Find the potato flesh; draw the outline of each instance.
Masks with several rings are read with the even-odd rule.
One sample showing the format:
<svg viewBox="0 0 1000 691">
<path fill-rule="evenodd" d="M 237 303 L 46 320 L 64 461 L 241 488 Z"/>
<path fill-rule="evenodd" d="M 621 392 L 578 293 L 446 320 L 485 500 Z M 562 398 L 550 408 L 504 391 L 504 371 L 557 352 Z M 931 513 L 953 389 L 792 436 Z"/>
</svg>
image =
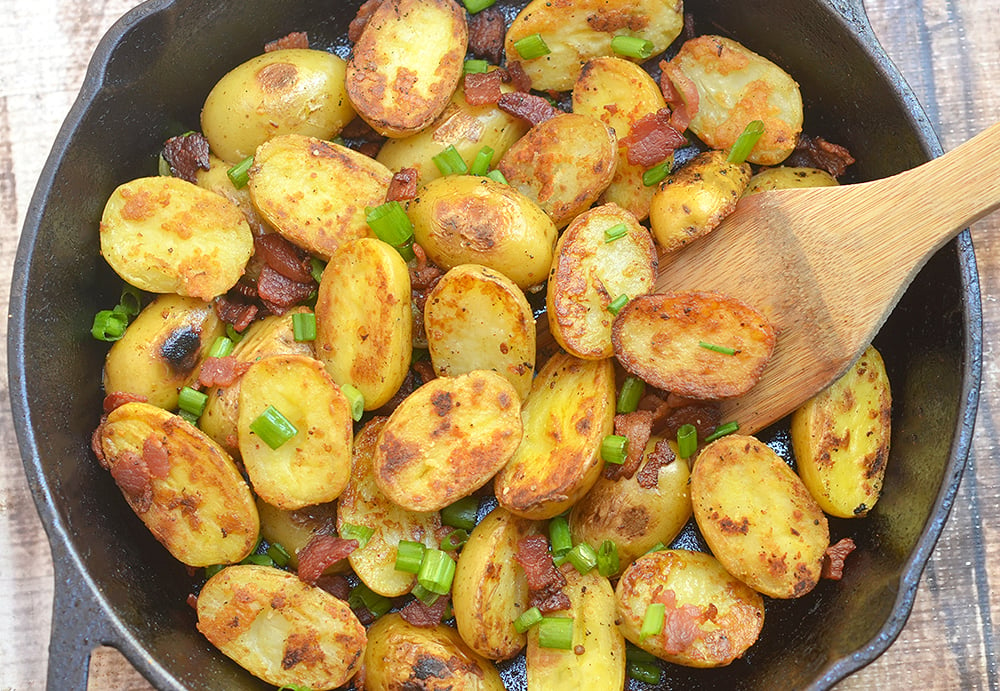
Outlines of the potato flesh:
<svg viewBox="0 0 1000 691">
<path fill-rule="evenodd" d="M 745 196 L 768 190 L 810 187 L 820 187 L 835 186 L 839 184 L 837 180 L 831 174 L 824 170 L 807 167 L 780 166 L 776 167 L 763 169 L 753 175 L 744 192 Z"/>
<path fill-rule="evenodd" d="M 271 544 L 277 543 L 283 547 L 289 555 L 288 567 L 298 570 L 298 554 L 316 535 L 336 533 L 337 502 L 312 505 L 294 510 L 284 510 L 267 503 L 258 497 L 256 502 L 261 524 L 261 537 Z M 347 573 L 350 569 L 349 563 L 344 559 L 327 568 L 323 573 Z"/>
</svg>

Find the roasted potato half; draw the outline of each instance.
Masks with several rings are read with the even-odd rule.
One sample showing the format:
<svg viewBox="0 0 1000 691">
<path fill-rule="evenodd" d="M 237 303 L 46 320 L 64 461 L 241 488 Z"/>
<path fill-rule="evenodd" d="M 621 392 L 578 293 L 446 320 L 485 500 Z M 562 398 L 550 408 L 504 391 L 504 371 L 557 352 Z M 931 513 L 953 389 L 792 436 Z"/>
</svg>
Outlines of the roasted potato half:
<svg viewBox="0 0 1000 691">
<path fill-rule="evenodd" d="M 479 369 L 495 371 L 509 381 L 523 400 L 529 392 L 534 371 L 536 348 L 536 332 L 533 312 L 521 289 L 508 278 L 493 270 L 479 265 L 466 264 L 457 266 L 446 272 L 427 296 L 423 316 L 429 351 L 434 369 L 439 376 L 453 376 Z"/>
<path fill-rule="evenodd" d="M 142 290 L 157 293 L 173 293 L 209 301 L 232 288 L 243 274 L 246 264 L 253 252 L 252 234 L 243 213 L 228 199 L 179 178 L 160 176 L 140 178 L 119 186 L 106 203 L 100 225 L 100 252 L 112 269 L 127 282 Z"/>
<path fill-rule="evenodd" d="M 720 399 L 738 396 L 749 390 L 756 383 L 773 351 L 775 340 L 774 329 L 759 311 L 734 298 L 716 293 L 686 292 L 644 295 L 631 300 L 616 316 L 612 329 L 615 356 L 628 372 L 659 388 L 687 397 L 701 399 Z"/>
<path fill-rule="evenodd" d="M 202 132 L 208 140 L 211 150 L 231 166 L 254 154 L 258 146 L 274 136 L 292 134 L 331 139 L 354 117 L 354 111 L 347 97 L 345 84 L 346 62 L 338 56 L 326 51 L 296 48 L 269 52 L 255 57 L 236 67 L 217 82 L 207 97 L 201 114 Z"/>
<path fill-rule="evenodd" d="M 570 91 L 583 65 L 593 57 L 612 55 L 611 41 L 617 35 L 633 36 L 651 41 L 654 55 L 663 52 L 680 33 L 683 26 L 682 3 L 657 0 L 531 0 L 511 23 L 506 35 L 505 48 L 507 61 L 521 61 L 533 89 L 542 90 Z M 540 57 L 526 60 L 517 49 L 517 41 L 539 33 L 550 51 Z"/>
<path fill-rule="evenodd" d="M 221 570 L 206 582 L 197 599 L 198 630 L 222 652 L 254 675 L 275 686 L 304 685 L 317 691 L 339 688 L 352 678 L 360 666 L 367 642 L 365 629 L 346 603 L 321 589 L 307 585 L 289 572 L 267 566 L 237 565 Z"/>
<path fill-rule="evenodd" d="M 284 135 L 271 139 L 259 147 L 250 170 L 249 188 L 253 204 L 264 219 L 289 241 L 326 260 L 341 246 L 355 239 L 373 236 L 366 220 L 366 207 L 378 206 L 384 202 L 392 174 L 386 167 L 369 157 L 343 146 L 315 138 L 298 135 Z"/>
<path fill-rule="evenodd" d="M 415 575 L 395 568 L 396 550 L 401 540 L 419 542 L 430 548 L 439 548 L 437 532 L 441 525 L 439 512 L 414 512 L 406 510 L 393 503 L 379 490 L 373 471 L 373 459 L 378 438 L 387 418 L 374 416 L 358 433 L 354 440 L 352 470 L 350 482 L 337 501 L 337 526 L 339 531 L 347 524 L 371 527 L 374 531 L 366 544 L 353 551 L 348 558 L 356 575 L 373 591 L 387 597 L 396 597 L 409 592 L 415 582 Z"/>
<path fill-rule="evenodd" d="M 379 488 L 392 502 L 412 511 L 436 511 L 482 487 L 510 458 L 521 441 L 520 399 L 512 385 L 500 375 L 488 370 L 476 370 L 456 377 L 432 379 L 408 396 L 394 411 L 380 433 L 373 459 L 373 467 Z"/>
<path fill-rule="evenodd" d="M 891 390 L 884 364 L 879 352 L 870 345 L 863 354 L 839 380 L 806 403 L 793 414 L 790 432 L 799 475 L 822 509 L 830 515 L 846 518 L 865 516 L 879 499 L 889 453 L 891 434 Z"/>
<path fill-rule="evenodd" d="M 661 550 L 640 557 L 622 575 L 616 586 L 619 627 L 626 638 L 635 645 L 671 663 L 700 668 L 724 666 L 741 657 L 757 639 L 764 621 L 763 597 L 728 573 L 713 555 L 691 550 Z M 640 634 L 647 609 L 654 603 L 663 603 L 665 612 L 664 627 L 658 632 L 645 638 Z"/>
<path fill-rule="evenodd" d="M 562 113 L 533 126 L 524 136 L 511 146 L 500 160 L 497 167 L 511 186 L 538 204 L 549 216 L 557 228 L 563 227 L 597 200 L 613 179 L 618 153 L 617 137 L 614 130 L 593 116 L 574 113 Z"/>
<path fill-rule="evenodd" d="M 621 295 L 633 297 L 651 292 L 656 277 L 658 258 L 651 235 L 629 211 L 610 203 L 587 211 L 575 218 L 559 238 L 547 288 L 546 300 L 549 328 L 558 343 L 570 353 L 584 359 L 604 359 L 614 355 L 611 333 L 614 316 L 607 307 Z"/>
<path fill-rule="evenodd" d="M 772 168 L 765 168 L 754 174 L 751 178 L 743 194 L 745 196 L 768 190 L 794 188 L 822 187 L 835 186 L 839 184 L 836 178 L 824 170 L 808 167 L 779 166 Z"/>
<path fill-rule="evenodd" d="M 665 178 L 660 184 L 652 199 L 649 214 L 650 225 L 657 244 L 666 252 L 673 251 L 715 229 L 724 218 L 733 211 L 751 178 L 751 167 L 745 163 L 730 163 L 725 152 L 712 150 L 700 154 L 687 164 Z"/>
<path fill-rule="evenodd" d="M 686 41 L 676 56 L 664 66 L 664 74 L 672 81 L 691 80 L 697 88 L 699 99 L 697 112 L 690 122 L 690 130 L 712 149 L 730 150 L 748 123 L 758 119 L 764 123 L 764 132 L 747 157 L 748 162 L 760 165 L 777 165 L 793 151 L 802 127 L 803 115 L 801 94 L 797 83 L 779 66 L 730 39 L 720 36 L 704 35 Z"/>
<path fill-rule="evenodd" d="M 514 514 L 533 519 L 550 518 L 568 509 L 594 485 L 604 464 L 598 453 L 601 442 L 613 429 L 615 398 L 614 370 L 611 359 L 584 360 L 559 352 L 548 360 L 533 381 L 531 390 L 521 410 L 524 437 L 513 456 L 494 479 L 494 490 L 499 503 Z"/>
<path fill-rule="evenodd" d="M 202 432 L 176 415 L 148 403 L 132 402 L 116 408 L 102 421 L 94 435 L 94 448 L 102 465 L 110 471 L 129 505 L 155 536 L 176 559 L 189 566 L 200 567 L 238 562 L 252 552 L 258 539 L 259 518 L 251 492 L 230 456 Z"/>
<path fill-rule="evenodd" d="M 145 396 L 146 402 L 171 411 L 176 409 L 180 388 L 196 383 L 200 363 L 217 336 L 225 334 L 224 326 L 209 303 L 199 299 L 166 294 L 159 296 L 146 306 L 129 326 L 123 337 L 112 345 L 105 360 L 103 380 L 105 393 L 124 392 Z"/>
<path fill-rule="evenodd" d="M 465 9 L 453 0 L 386 0 L 373 11 L 353 49 L 346 75 L 346 89 L 356 111 L 374 130 L 387 137 L 403 137 L 426 128 L 443 112 L 463 72 L 463 62 L 468 46 L 468 32 Z"/>
<path fill-rule="evenodd" d="M 267 503 L 258 497 L 256 502 L 260 520 L 262 538 L 271 544 L 279 544 L 289 555 L 288 567 L 298 569 L 298 554 L 316 535 L 328 535 L 336 533 L 337 502 L 333 502 L 308 506 L 294 510 L 284 510 Z M 328 567 L 324 573 L 347 573 L 351 568 L 347 560 L 343 559 Z"/>
<path fill-rule="evenodd" d="M 490 691 L 504 691 L 504 685 L 493 663 L 470 649 L 464 642 L 456 630 L 444 624 L 431 627 L 418 627 L 407 622 L 397 613 L 390 613 L 377 620 L 368 631 L 368 644 L 364 653 L 365 691 L 395 691 L 403 689 Z"/>
<path fill-rule="evenodd" d="M 731 434 L 710 443 L 699 454 L 692 470 L 690 487 L 694 518 L 712 552 L 728 572 L 762 594 L 783 599 L 801 597 L 813 589 L 819 580 L 825 552 L 830 543 L 827 518 L 797 475 L 774 451 L 754 437 Z"/>
</svg>

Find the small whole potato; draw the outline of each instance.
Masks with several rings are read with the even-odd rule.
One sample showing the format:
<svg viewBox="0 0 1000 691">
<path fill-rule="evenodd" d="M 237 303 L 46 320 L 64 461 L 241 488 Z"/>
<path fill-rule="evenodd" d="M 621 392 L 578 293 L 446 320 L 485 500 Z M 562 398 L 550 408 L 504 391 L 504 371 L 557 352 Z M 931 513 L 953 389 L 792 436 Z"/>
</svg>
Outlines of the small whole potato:
<svg viewBox="0 0 1000 691">
<path fill-rule="evenodd" d="M 293 510 L 284 510 L 267 503 L 258 497 L 256 503 L 261 523 L 261 537 L 271 544 L 279 544 L 289 555 L 288 567 L 298 569 L 298 554 L 315 536 L 323 534 L 335 534 L 336 527 L 337 502 L 312 505 Z M 346 558 L 328 567 L 323 573 L 347 573 L 351 568 Z"/>
<path fill-rule="evenodd" d="M 236 67 L 222 78 L 213 88 L 206 99 L 201 116 L 202 130 L 214 154 L 233 165 L 254 154 L 258 146 L 274 136 L 286 134 L 297 134 L 331 140 L 355 116 L 345 89 L 346 62 L 338 56 L 325 51 L 305 49 L 285 49 L 259 55 Z"/>
<path fill-rule="evenodd" d="M 836 178 L 826 171 L 821 169 L 806 167 L 779 166 L 777 167 L 763 169 L 753 175 L 744 191 L 743 196 L 747 196 L 764 191 L 778 189 L 819 187 L 835 186 L 839 184 Z"/>
</svg>

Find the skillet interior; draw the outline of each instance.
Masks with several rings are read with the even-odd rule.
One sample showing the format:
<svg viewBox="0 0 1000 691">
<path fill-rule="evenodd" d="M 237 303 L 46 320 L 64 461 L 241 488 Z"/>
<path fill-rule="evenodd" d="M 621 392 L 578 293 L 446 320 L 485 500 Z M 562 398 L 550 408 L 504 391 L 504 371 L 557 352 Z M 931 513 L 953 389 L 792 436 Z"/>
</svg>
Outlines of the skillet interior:
<svg viewBox="0 0 1000 691">
<path fill-rule="evenodd" d="M 9 347 L 12 401 L 28 477 L 53 544 L 57 573 L 57 600 L 50 688 L 70 688 L 76 659 L 63 660 L 59 641 L 116 644 L 159 688 L 269 688 L 221 656 L 196 632 L 194 611 L 185 603 L 191 584 L 183 566 L 169 556 L 124 503 L 110 476 L 99 468 L 88 446 L 101 409 L 100 372 L 106 348 L 88 335 L 93 313 L 116 303 L 120 284 L 98 255 L 96 229 L 105 200 L 118 183 L 155 172 L 158 147 L 166 137 L 197 127 L 199 109 L 210 88 L 229 68 L 258 53 L 266 41 L 294 30 L 308 30 L 314 45 L 346 54 L 341 39 L 357 1 L 333 13 L 328 2 L 261 0 L 211 3 L 153 0 L 121 22 L 100 47 L 81 97 L 60 134 L 31 205 L 19 248 L 12 291 Z M 859 545 L 842 582 L 823 582 L 814 594 L 795 602 L 770 602 L 762 638 L 745 658 L 724 669 L 705 671 L 671 668 L 660 687 L 761 689 L 827 686 L 877 656 L 900 631 L 910 608 L 919 575 L 950 507 L 968 449 L 974 415 L 980 356 L 978 291 L 969 237 L 964 235 L 937 254 L 918 277 L 878 337 L 894 388 L 894 439 L 883 498 L 866 522 L 831 522 L 834 539 L 850 534 Z M 847 146 L 858 159 L 852 174 L 857 181 L 882 177 L 916 165 L 938 151 L 931 130 L 905 86 L 872 45 L 823 0 L 687 0 L 699 33 L 725 33 L 779 63 L 799 81 L 807 103 L 806 130 Z M 786 439 L 780 426 L 762 435 L 780 450 Z"/>
</svg>

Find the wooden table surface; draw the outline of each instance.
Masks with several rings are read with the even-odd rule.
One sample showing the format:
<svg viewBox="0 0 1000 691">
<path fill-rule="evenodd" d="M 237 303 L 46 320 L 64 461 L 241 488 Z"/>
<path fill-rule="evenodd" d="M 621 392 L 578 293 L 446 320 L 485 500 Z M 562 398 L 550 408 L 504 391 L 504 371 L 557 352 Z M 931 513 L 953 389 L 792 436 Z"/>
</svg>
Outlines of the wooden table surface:
<svg viewBox="0 0 1000 691">
<path fill-rule="evenodd" d="M 836 689 L 1000 689 L 1000 459 L 997 428 L 1000 421 L 999 359 L 992 346 L 1000 333 L 1000 213 L 996 213 L 971 228 L 981 279 L 985 322 L 982 394 L 972 453 L 950 519 L 923 576 L 912 614 L 897 641 L 876 662 L 838 685 Z M 97 41 L 115 20 L 138 3 L 131 0 L 0 0 L 0 245 L 0 302 L 8 303 L 8 279 L 30 195 L 56 133 L 74 99 Z M 947 151 L 1000 118 L 1000 0 L 866 0 L 866 7 L 877 36 L 910 83 L 930 117 Z M 5 631 L 0 644 L 0 691 L 44 688 L 53 586 L 50 552 L 22 471 L 4 378 L 0 412 L 0 599 L 7 603 Z M 150 688 L 116 650 L 97 649 L 91 661 L 91 689 L 102 691 Z"/>
</svg>

